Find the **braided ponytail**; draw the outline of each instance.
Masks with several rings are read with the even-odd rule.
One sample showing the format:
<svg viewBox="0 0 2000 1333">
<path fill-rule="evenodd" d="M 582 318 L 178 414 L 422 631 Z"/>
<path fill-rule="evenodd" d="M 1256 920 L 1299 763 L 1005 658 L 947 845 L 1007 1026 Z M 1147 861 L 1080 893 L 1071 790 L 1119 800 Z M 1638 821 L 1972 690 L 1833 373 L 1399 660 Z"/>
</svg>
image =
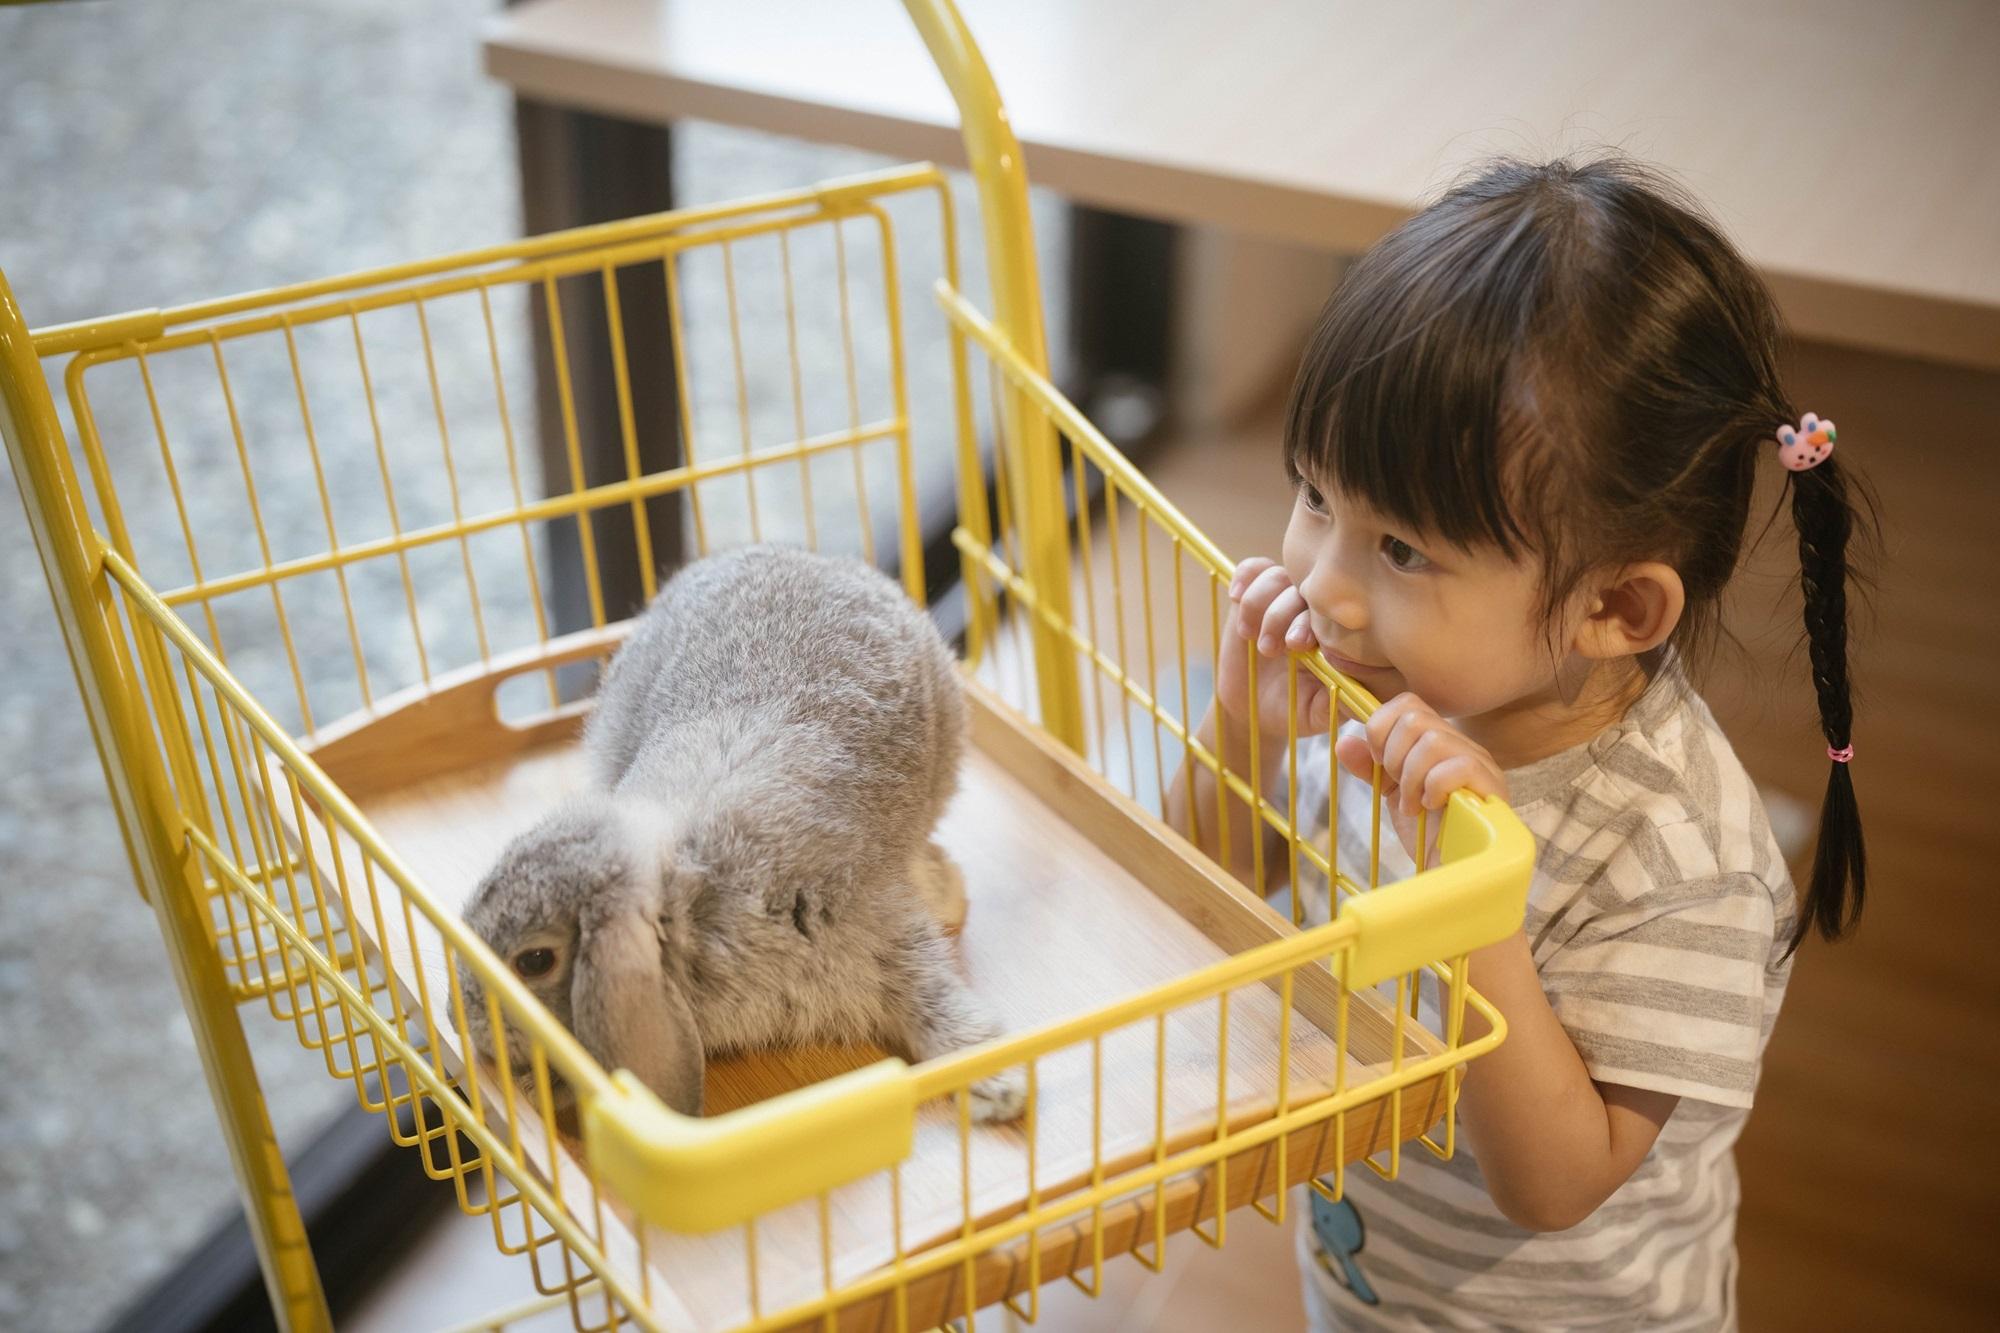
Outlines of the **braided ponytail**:
<svg viewBox="0 0 2000 1333">
<path fill-rule="evenodd" d="M 1790 950 L 1795 951 L 1814 926 L 1826 940 L 1838 938 L 1858 920 L 1865 899 L 1866 859 L 1862 829 L 1849 766 L 1843 756 L 1851 757 L 1852 715 L 1847 656 L 1848 546 L 1856 518 L 1847 480 L 1836 461 L 1830 457 L 1820 465 L 1792 474 L 1792 512 L 1798 539 L 1806 641 L 1823 732 L 1832 759 L 1810 876 Z"/>
</svg>

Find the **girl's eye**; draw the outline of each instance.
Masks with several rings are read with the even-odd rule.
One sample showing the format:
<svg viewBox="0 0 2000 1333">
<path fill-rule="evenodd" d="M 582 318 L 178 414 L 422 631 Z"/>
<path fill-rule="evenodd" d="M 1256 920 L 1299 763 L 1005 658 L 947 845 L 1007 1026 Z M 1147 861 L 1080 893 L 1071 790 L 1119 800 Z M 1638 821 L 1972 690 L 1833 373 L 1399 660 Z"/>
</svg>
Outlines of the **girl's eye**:
<svg viewBox="0 0 2000 1333">
<path fill-rule="evenodd" d="M 1427 557 L 1406 542 L 1393 536 L 1385 535 L 1382 544 L 1383 554 L 1392 567 L 1402 572 L 1414 572 L 1429 566 L 1430 562 Z"/>
<path fill-rule="evenodd" d="M 513 965 L 518 974 L 527 979 L 535 979 L 545 976 L 553 969 L 556 959 L 555 951 L 550 948 L 542 947 L 523 951 L 514 958 Z"/>
<path fill-rule="evenodd" d="M 1301 481 L 1300 486 L 1300 491 L 1306 507 L 1314 513 L 1324 513 L 1326 509 L 1326 503 L 1324 495 L 1315 487 L 1308 482 Z"/>
</svg>

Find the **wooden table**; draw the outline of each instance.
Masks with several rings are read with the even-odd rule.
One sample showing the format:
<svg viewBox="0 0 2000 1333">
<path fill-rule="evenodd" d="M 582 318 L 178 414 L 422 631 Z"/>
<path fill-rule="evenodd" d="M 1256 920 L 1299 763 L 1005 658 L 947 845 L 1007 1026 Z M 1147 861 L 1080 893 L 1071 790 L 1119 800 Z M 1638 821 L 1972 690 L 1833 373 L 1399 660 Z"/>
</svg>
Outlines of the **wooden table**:
<svg viewBox="0 0 2000 1333">
<path fill-rule="evenodd" d="M 1767 277 L 1793 330 L 1810 339 L 2000 370 L 2000 77 L 2000 7 L 1981 0 L 1547 0 L 1482 3 L 1261 0 L 1224 20 L 1215 0 L 959 0 L 1004 95 L 1034 181 L 1071 197 L 1069 372 L 1062 387 L 1104 423 L 1129 453 L 1149 436 L 1169 387 L 1183 426 L 1221 425 L 1277 378 L 1336 269 L 1306 252 L 1356 254 L 1473 162 L 1500 151 L 1533 157 L 1609 144 L 1677 173 Z M 953 164 L 964 159 L 952 104 L 897 0 L 526 0 L 494 16 L 485 41 L 486 68 L 519 94 L 524 208 L 532 232 L 668 207 L 669 122 L 694 117 Z M 650 469 L 677 459 L 671 383 L 659 381 L 635 407 L 641 456 Z M 559 629 L 583 625 L 576 553 L 554 551 Z M 544 429 L 545 475 L 567 485 L 559 438 Z M 1194 264 L 1175 254 L 1184 227 L 1206 228 Z M 615 439 L 616 421 L 583 420 L 584 440 Z M 608 568 L 636 567 L 610 531 Z M 637 583 L 605 590 L 622 608 L 637 605 Z M 663 341 L 631 349 L 657 365 L 669 361 Z M 575 324 L 602 325 L 586 293 Z M 543 421 L 557 419 L 545 364 Z M 609 448 L 597 463 L 608 476 L 622 463 Z M 672 533 L 676 514 L 659 513 L 655 531 Z"/>
<path fill-rule="evenodd" d="M 1609 143 L 1676 171 L 1769 278 L 1794 329 L 1807 337 L 2000 369 L 2000 8 L 1979 0 L 1762 0 L 1544 0 L 1476 5 L 1424 0 L 1369 5 L 1287 0 L 1224 8 L 1210 0 L 960 0 L 1009 108 L 1035 182 L 1099 207 L 1348 253 L 1364 248 L 1468 162 L 1499 150 L 1539 156 L 1564 147 Z M 495 19 L 484 47 L 488 69 L 527 99 L 641 124 L 701 117 L 914 158 L 963 161 L 951 102 L 894 0 L 528 0 Z"/>
</svg>

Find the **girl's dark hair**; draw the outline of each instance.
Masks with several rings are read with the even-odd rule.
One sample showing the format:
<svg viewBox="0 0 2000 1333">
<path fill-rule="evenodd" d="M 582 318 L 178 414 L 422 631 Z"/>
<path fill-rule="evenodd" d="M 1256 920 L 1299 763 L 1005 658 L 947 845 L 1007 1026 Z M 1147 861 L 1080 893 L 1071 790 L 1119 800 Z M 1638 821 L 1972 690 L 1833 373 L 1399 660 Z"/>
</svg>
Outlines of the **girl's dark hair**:
<svg viewBox="0 0 2000 1333">
<path fill-rule="evenodd" d="M 1667 645 L 1693 659 L 1716 633 L 1722 593 L 1742 555 L 1759 466 L 1776 466 L 1776 427 L 1802 415 L 1785 395 L 1778 370 L 1779 322 L 1769 292 L 1743 259 L 1675 185 L 1642 166 L 1616 157 L 1532 164 L 1507 159 L 1490 165 L 1401 225 L 1355 262 L 1320 316 L 1296 380 L 1286 423 L 1286 468 L 1362 498 L 1389 518 L 1464 549 L 1485 548 L 1541 562 L 1545 618 L 1552 621 L 1589 570 L 1650 559 L 1668 562 L 1683 579 L 1687 606 Z M 1806 639 L 1824 736 L 1835 750 L 1852 740 L 1845 629 L 1850 534 L 1872 530 L 1872 514 L 1834 457 L 1809 471 L 1787 474 L 1800 553 Z M 1858 918 L 1865 891 L 1865 851 L 1848 765 L 1832 762 L 1815 857 L 1792 949 L 1812 926 L 1834 939 Z"/>
</svg>

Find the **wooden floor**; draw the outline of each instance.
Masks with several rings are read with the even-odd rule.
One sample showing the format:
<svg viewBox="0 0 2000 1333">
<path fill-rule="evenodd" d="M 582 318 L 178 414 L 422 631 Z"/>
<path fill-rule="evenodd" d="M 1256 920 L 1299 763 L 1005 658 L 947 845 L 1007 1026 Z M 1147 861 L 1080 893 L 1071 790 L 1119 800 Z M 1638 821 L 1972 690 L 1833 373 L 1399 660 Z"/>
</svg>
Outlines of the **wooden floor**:
<svg viewBox="0 0 2000 1333">
<path fill-rule="evenodd" d="M 1739 1230 L 1743 1327 L 1754 1330 L 1989 1327 L 2000 1283 L 1990 1244 L 2000 1233 L 2000 1174 L 1984 1136 L 2000 1116 L 2000 990 L 1985 983 L 2000 925 L 2000 693 L 1987 676 L 2000 651 L 2000 377 L 1814 345 L 1800 348 L 1790 364 L 1793 399 L 1840 422 L 1842 457 L 1865 469 L 1880 495 L 1887 545 L 1870 619 L 1856 622 L 1853 661 L 1859 687 L 1853 771 L 1868 836 L 1871 894 L 1861 931 L 1838 946 L 1805 945 L 1768 1056 L 1755 1110 L 1737 1153 L 1744 1194 Z M 1719 649 L 1705 689 L 1753 777 L 1817 807 L 1827 770 L 1799 639 L 1796 550 L 1782 521 L 1739 582 L 1729 619 L 1742 647 Z M 1289 502 L 1271 422 L 1239 437 L 1168 449 L 1149 461 L 1149 475 L 1234 557 L 1274 551 Z M 1288 1327 L 1245 1312 L 1243 1327 Z"/>
</svg>

